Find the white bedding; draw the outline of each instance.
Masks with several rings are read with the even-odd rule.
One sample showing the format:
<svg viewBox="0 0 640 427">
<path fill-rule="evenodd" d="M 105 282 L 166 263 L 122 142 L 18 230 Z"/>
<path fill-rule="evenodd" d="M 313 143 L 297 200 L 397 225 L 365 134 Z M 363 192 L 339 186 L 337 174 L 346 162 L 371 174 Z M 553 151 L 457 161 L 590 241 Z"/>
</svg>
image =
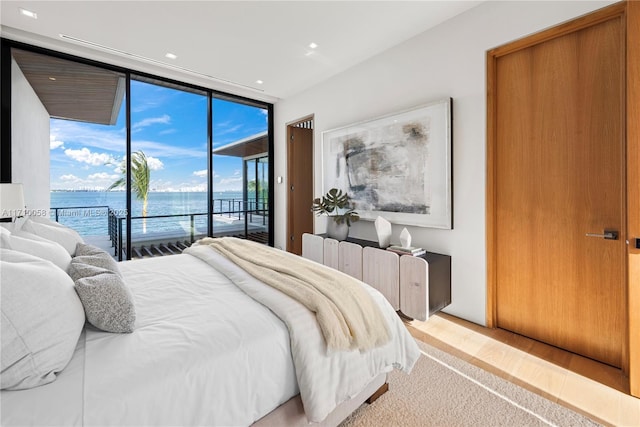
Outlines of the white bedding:
<svg viewBox="0 0 640 427">
<path fill-rule="evenodd" d="M 250 298 L 223 276 L 200 260 L 189 255 L 177 255 L 168 257 L 121 263 L 121 271 L 135 298 L 137 314 L 136 331 L 125 335 L 105 333 L 88 327 L 81 337 L 72 360 L 55 382 L 38 388 L 20 391 L 1 391 L 1 422 L 2 426 L 19 425 L 149 426 L 172 425 L 249 425 L 298 393 L 286 326 L 264 306 Z M 257 377 L 261 378 L 260 387 L 255 387 Z M 194 341 L 199 343 L 194 353 Z"/>
<path fill-rule="evenodd" d="M 365 290 L 378 305 L 391 333 L 391 338 L 386 344 L 364 352 L 358 350 L 342 351 L 333 351 L 328 348 L 314 314 L 301 303 L 273 288 L 264 284 L 210 247 L 196 245 L 185 251 L 206 261 L 217 270 L 222 272 L 240 288 L 253 298 L 270 308 L 288 327 L 295 370 L 301 397 L 307 418 L 313 422 L 320 422 L 342 402 L 355 396 L 371 381 L 380 374 L 388 372 L 395 368 L 409 372 L 420 355 L 420 351 L 414 340 L 408 332 L 389 303 L 381 293 L 367 285 L 363 284 Z M 285 252 L 279 252 L 286 258 L 290 257 L 300 261 L 317 265 L 313 262 Z"/>
<path fill-rule="evenodd" d="M 182 426 L 190 425 L 223 426 L 250 425 L 301 391 L 308 417 L 319 422 L 337 403 L 354 395 L 376 375 L 397 368 L 410 369 L 419 354 L 417 346 L 382 295 L 368 286 L 368 291 L 383 307 L 394 337 L 393 342 L 361 358 L 357 351 L 343 352 L 337 357 L 328 358 L 319 330 L 308 310 L 287 296 L 284 301 L 270 288 L 245 277 L 241 279 L 244 291 L 221 273 L 200 259 L 187 254 L 166 257 L 120 263 L 121 272 L 134 297 L 137 317 L 135 331 L 131 334 L 110 334 L 87 326 L 80 339 L 72 360 L 53 383 L 29 390 L 0 392 L 1 425 L 80 426 Z M 302 329 L 292 333 L 274 312 L 290 324 L 299 323 Z M 266 296 L 267 307 L 244 293 Z M 231 276 L 243 275 L 228 266 L 221 269 Z M 297 366 L 308 366 L 296 372 L 292 355 L 292 347 Z"/>
</svg>

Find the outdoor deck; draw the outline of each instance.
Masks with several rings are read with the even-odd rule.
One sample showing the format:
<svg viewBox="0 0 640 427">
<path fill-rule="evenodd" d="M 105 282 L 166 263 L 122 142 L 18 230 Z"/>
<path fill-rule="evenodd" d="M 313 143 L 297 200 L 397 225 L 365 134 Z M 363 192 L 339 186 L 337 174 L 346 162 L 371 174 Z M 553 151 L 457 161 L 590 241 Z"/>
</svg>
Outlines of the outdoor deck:
<svg viewBox="0 0 640 427">
<path fill-rule="evenodd" d="M 190 236 L 165 233 L 149 233 L 148 236 L 133 238 L 131 250 L 132 259 L 138 259 L 179 254 L 185 249 L 191 246 Z M 251 226 L 247 235 L 244 235 L 244 225 L 241 227 L 225 227 L 225 230 L 213 234 L 213 237 L 229 236 L 243 238 L 265 244 L 267 244 L 269 235 L 263 226 Z M 112 255 L 114 259 L 118 260 L 117 248 L 112 242 L 109 235 L 100 235 L 96 236 L 84 236 L 85 243 L 99 247 Z M 195 234 L 195 241 L 205 237 L 207 234 Z M 122 259 L 126 259 L 126 246 L 122 246 Z"/>
<path fill-rule="evenodd" d="M 203 214 L 183 214 L 181 215 L 166 215 L 146 217 L 146 231 L 137 230 L 132 232 L 131 245 L 131 259 L 137 259 L 180 254 L 194 242 L 207 236 L 206 227 L 202 225 Z M 236 210 L 231 212 L 217 213 L 213 215 L 213 237 L 232 236 L 267 244 L 269 240 L 268 227 L 268 216 L 264 215 L 265 211 L 240 211 Z M 125 218 L 115 216 L 110 208 L 106 206 L 101 206 L 108 210 L 108 219 L 105 234 L 83 235 L 85 242 L 101 248 L 111 254 L 116 260 L 121 261 L 127 259 L 126 234 L 126 225 Z M 173 231 L 156 231 L 163 228 L 163 223 L 153 223 L 156 220 L 174 225 Z M 55 219 L 58 220 L 58 211 L 66 208 L 55 208 Z M 65 209 L 90 209 L 87 207 L 74 207 Z M 139 220 L 143 218 L 136 217 L 131 220 Z M 245 225 L 245 216 L 248 221 Z M 200 221 L 195 220 L 199 217 Z"/>
</svg>

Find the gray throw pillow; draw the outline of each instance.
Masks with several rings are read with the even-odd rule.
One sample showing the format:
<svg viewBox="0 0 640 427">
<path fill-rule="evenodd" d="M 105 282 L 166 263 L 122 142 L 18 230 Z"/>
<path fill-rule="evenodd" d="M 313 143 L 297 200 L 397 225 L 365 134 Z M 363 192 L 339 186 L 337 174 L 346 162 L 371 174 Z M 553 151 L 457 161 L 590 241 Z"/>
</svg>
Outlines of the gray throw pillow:
<svg viewBox="0 0 640 427">
<path fill-rule="evenodd" d="M 75 256 L 94 255 L 99 255 L 103 256 L 103 254 L 110 255 L 102 249 L 96 246 L 88 244 L 82 243 L 76 243 L 76 249 Z"/>
<path fill-rule="evenodd" d="M 100 329 L 108 332 L 123 333 L 129 333 L 134 330 L 136 317 L 133 298 L 128 288 L 120 276 L 104 269 L 103 272 L 92 276 L 78 279 L 75 283 L 75 289 L 82 302 L 88 322 Z"/>
<path fill-rule="evenodd" d="M 110 255 L 105 252 L 93 255 L 85 255 L 77 256 L 72 259 L 68 270 L 69 274 L 74 281 L 86 276 L 91 270 L 86 268 L 85 266 L 90 266 L 102 268 L 114 273 L 121 277 L 121 274 L 119 270 L 118 264 Z M 81 271 L 87 271 L 84 273 Z M 94 273 L 89 275 L 95 275 Z"/>
<path fill-rule="evenodd" d="M 107 272 L 114 273 L 109 270 L 102 267 L 96 266 L 91 265 L 80 262 L 73 262 L 69 265 L 68 273 L 72 280 L 75 282 L 81 278 L 90 277 Z"/>
</svg>

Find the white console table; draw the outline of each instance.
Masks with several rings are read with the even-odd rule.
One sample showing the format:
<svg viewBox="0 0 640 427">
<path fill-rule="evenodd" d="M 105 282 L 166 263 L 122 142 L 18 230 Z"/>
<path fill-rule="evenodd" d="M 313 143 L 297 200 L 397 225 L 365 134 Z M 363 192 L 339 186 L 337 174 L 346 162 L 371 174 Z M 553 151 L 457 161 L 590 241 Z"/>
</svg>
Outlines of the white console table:
<svg viewBox="0 0 640 427">
<path fill-rule="evenodd" d="M 341 271 L 366 283 L 380 291 L 388 300 L 395 310 L 410 318 L 424 320 L 451 303 L 451 256 L 428 252 L 424 255 L 416 257 L 407 255 L 400 256 L 393 252 L 378 248 L 377 242 L 350 238 L 341 242 L 324 236 L 305 233 L 302 237 L 302 256 Z"/>
</svg>

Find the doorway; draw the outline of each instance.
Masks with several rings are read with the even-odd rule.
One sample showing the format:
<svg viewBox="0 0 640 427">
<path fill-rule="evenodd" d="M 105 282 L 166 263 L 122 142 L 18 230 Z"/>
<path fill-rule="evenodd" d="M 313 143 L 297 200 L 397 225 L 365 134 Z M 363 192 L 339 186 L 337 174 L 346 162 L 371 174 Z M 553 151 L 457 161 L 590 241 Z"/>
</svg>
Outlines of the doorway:
<svg viewBox="0 0 640 427">
<path fill-rule="evenodd" d="M 487 206 L 489 324 L 628 370 L 627 254 L 625 104 L 626 67 L 625 62 L 625 6 L 618 4 L 560 26 L 492 50 L 488 55 L 488 195 Z"/>
<path fill-rule="evenodd" d="M 311 208 L 313 200 L 313 179 L 314 173 L 313 150 L 313 130 L 314 120 L 313 116 L 308 116 L 287 125 L 287 178 L 288 190 L 287 233 L 287 251 L 300 255 L 302 254 L 302 233 L 313 233 L 314 226 Z"/>
</svg>

